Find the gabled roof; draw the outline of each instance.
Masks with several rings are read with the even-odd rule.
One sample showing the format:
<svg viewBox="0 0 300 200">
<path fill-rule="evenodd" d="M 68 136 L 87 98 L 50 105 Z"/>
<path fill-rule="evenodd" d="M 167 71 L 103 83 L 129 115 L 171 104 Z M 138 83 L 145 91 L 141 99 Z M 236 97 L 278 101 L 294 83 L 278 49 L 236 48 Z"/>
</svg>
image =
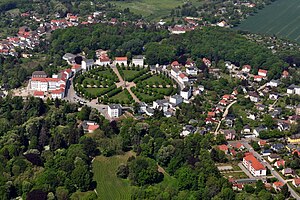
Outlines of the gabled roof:
<svg viewBox="0 0 300 200">
<path fill-rule="evenodd" d="M 115 57 L 115 60 L 118 61 L 127 61 L 128 60 L 127 57 Z"/>
<path fill-rule="evenodd" d="M 268 71 L 267 70 L 259 69 L 258 72 L 261 73 L 267 74 Z"/>
<path fill-rule="evenodd" d="M 222 144 L 224 145 L 220 145 L 219 144 L 218 149 L 222 151 L 227 151 L 228 149 L 227 145 Z"/>
<path fill-rule="evenodd" d="M 44 92 L 42 91 L 34 91 L 34 94 L 32 95 L 37 96 L 44 96 Z"/>
<path fill-rule="evenodd" d="M 267 169 L 251 154 L 244 157 L 244 159 L 248 162 L 250 162 L 252 167 L 256 170 L 263 170 Z"/>
<path fill-rule="evenodd" d="M 274 182 L 273 185 L 277 188 L 282 187 L 284 184 L 282 182 L 278 181 L 276 182 Z"/>
<path fill-rule="evenodd" d="M 293 180 L 295 185 L 300 185 L 300 178 L 294 178 Z"/>
</svg>

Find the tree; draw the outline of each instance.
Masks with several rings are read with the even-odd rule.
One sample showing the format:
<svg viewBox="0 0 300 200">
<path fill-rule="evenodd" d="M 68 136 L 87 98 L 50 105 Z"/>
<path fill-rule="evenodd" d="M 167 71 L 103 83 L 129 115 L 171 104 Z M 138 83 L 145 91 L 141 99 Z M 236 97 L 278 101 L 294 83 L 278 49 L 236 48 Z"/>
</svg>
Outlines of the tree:
<svg viewBox="0 0 300 200">
<path fill-rule="evenodd" d="M 120 165 L 119 165 L 116 173 L 119 178 L 127 179 L 125 178 L 127 178 L 129 173 L 129 169 L 127 165 L 123 164 L 122 164 Z"/>
<path fill-rule="evenodd" d="M 281 192 L 284 196 L 286 199 L 290 196 L 290 194 L 287 184 L 283 185 L 283 187 L 281 188 Z"/>
<path fill-rule="evenodd" d="M 197 189 L 197 176 L 195 172 L 189 167 L 181 167 L 176 173 L 175 175 L 178 181 L 178 185 L 181 191 L 182 190 L 193 190 Z"/>
<path fill-rule="evenodd" d="M 67 200 L 69 199 L 68 194 L 69 196 L 69 192 L 66 188 L 62 187 L 57 187 L 56 190 L 55 195 L 57 199 L 58 200 Z"/>
<path fill-rule="evenodd" d="M 154 160 L 148 158 L 140 157 L 140 156 L 128 163 L 129 169 L 129 180 L 130 178 L 132 184 L 135 185 L 142 186 L 155 183 L 161 182 L 163 179 L 163 175 L 160 171 L 159 173 L 157 165 Z"/>
<path fill-rule="evenodd" d="M 92 178 L 92 175 L 88 167 L 82 160 L 78 160 L 74 169 L 71 174 L 71 182 L 79 189 L 83 191 L 87 191 L 89 189 Z"/>
</svg>

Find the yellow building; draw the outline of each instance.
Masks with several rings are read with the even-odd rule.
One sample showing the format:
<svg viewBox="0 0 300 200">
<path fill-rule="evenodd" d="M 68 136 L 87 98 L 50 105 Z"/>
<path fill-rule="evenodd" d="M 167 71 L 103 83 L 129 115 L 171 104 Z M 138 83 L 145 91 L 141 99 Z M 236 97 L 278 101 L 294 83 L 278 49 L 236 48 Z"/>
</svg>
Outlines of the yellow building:
<svg viewBox="0 0 300 200">
<path fill-rule="evenodd" d="M 300 134 L 295 134 L 297 135 L 293 135 L 289 137 L 288 138 L 288 142 L 291 143 L 300 143 Z"/>
</svg>

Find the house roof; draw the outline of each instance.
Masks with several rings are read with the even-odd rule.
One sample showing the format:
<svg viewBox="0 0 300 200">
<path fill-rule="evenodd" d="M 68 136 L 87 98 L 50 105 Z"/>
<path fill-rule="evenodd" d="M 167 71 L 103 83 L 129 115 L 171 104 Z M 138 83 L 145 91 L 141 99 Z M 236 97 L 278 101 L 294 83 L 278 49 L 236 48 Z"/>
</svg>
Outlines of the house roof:
<svg viewBox="0 0 300 200">
<path fill-rule="evenodd" d="M 32 74 L 33 78 L 35 76 L 47 76 L 46 72 L 42 71 L 34 71 Z"/>
<path fill-rule="evenodd" d="M 234 143 L 230 144 L 232 145 L 232 147 L 240 149 L 242 146 L 243 148 L 243 144 L 239 142 Z"/>
<path fill-rule="evenodd" d="M 224 145 L 220 145 L 219 144 L 218 149 L 222 151 L 227 151 L 228 149 L 227 145 L 222 144 Z"/>
<path fill-rule="evenodd" d="M 97 125 L 89 125 L 88 128 L 89 131 L 93 131 L 99 128 L 99 125 L 95 124 Z"/>
<path fill-rule="evenodd" d="M 127 61 L 127 57 L 115 57 L 115 60 L 118 61 Z"/>
<path fill-rule="evenodd" d="M 265 170 L 265 167 L 251 154 L 246 156 L 245 155 L 244 159 L 249 162 L 250 162 L 252 167 L 256 170 Z"/>
<path fill-rule="evenodd" d="M 171 64 L 171 66 L 179 66 L 180 65 L 178 61 L 173 61 Z"/>
<path fill-rule="evenodd" d="M 243 69 L 249 69 L 250 71 L 251 67 L 250 65 L 245 65 L 244 64 Z"/>
<path fill-rule="evenodd" d="M 277 161 L 276 160 L 276 164 L 279 168 L 279 166 L 284 166 L 285 165 L 285 161 L 282 159 Z"/>
<path fill-rule="evenodd" d="M 179 74 L 179 77 L 183 79 L 183 78 L 187 78 L 187 77 L 184 73 L 180 73 L 182 74 Z"/>
<path fill-rule="evenodd" d="M 259 75 L 255 75 L 254 78 L 255 79 L 262 79 L 263 77 Z"/>
<path fill-rule="evenodd" d="M 283 170 L 283 174 L 292 174 L 293 172 L 294 171 L 290 168 L 286 168 L 284 169 Z"/>
<path fill-rule="evenodd" d="M 34 91 L 34 94 L 32 95 L 37 96 L 44 96 L 44 92 L 42 91 Z"/>
<path fill-rule="evenodd" d="M 274 182 L 273 185 L 274 186 L 277 188 L 282 187 L 284 184 L 282 182 L 278 181 L 276 182 Z"/>
<path fill-rule="evenodd" d="M 294 178 L 293 180 L 295 185 L 300 185 L 300 178 Z"/>
<path fill-rule="evenodd" d="M 52 94 L 60 94 L 65 92 L 64 88 L 62 88 L 60 89 L 51 91 Z"/>
<path fill-rule="evenodd" d="M 259 69 L 258 72 L 261 73 L 267 74 L 268 71 L 267 70 Z"/>
<path fill-rule="evenodd" d="M 110 109 L 121 109 L 122 108 L 120 104 L 111 104 L 109 105 Z"/>
</svg>

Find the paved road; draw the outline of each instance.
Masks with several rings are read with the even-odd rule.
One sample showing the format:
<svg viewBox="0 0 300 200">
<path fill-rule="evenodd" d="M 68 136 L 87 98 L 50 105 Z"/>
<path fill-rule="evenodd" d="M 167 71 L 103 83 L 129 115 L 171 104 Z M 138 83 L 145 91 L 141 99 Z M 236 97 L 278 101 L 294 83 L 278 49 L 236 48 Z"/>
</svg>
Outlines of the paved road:
<svg viewBox="0 0 300 200">
<path fill-rule="evenodd" d="M 89 107 L 97 109 L 106 119 L 111 120 L 107 113 L 107 105 L 99 104 L 98 104 L 97 100 L 89 101 L 82 98 L 76 95 L 76 94 L 72 83 L 73 79 L 72 77 L 69 81 L 69 89 L 68 87 L 65 99 L 70 102 L 75 103 L 79 102 L 83 102 L 83 104 L 89 106 Z"/>
<path fill-rule="evenodd" d="M 217 135 L 221 124 L 224 119 L 225 119 L 228 114 L 230 107 L 237 102 L 236 100 L 234 101 L 227 106 L 223 114 L 222 118 L 219 122 L 217 127 L 215 131 L 215 135 Z"/>
<path fill-rule="evenodd" d="M 269 163 L 265 161 L 263 157 L 255 151 L 253 149 L 245 140 L 242 140 L 241 143 L 247 148 L 249 152 L 253 153 L 254 156 L 260 161 L 262 161 L 262 164 L 270 170 L 272 175 L 278 179 L 280 181 L 284 183 L 286 183 L 288 187 L 292 197 L 297 198 L 295 199 L 300 200 L 300 197 L 297 192 L 293 190 L 293 188 L 288 185 L 287 182 L 288 180 L 283 179 L 277 171 L 271 169 L 273 168 Z"/>
</svg>

